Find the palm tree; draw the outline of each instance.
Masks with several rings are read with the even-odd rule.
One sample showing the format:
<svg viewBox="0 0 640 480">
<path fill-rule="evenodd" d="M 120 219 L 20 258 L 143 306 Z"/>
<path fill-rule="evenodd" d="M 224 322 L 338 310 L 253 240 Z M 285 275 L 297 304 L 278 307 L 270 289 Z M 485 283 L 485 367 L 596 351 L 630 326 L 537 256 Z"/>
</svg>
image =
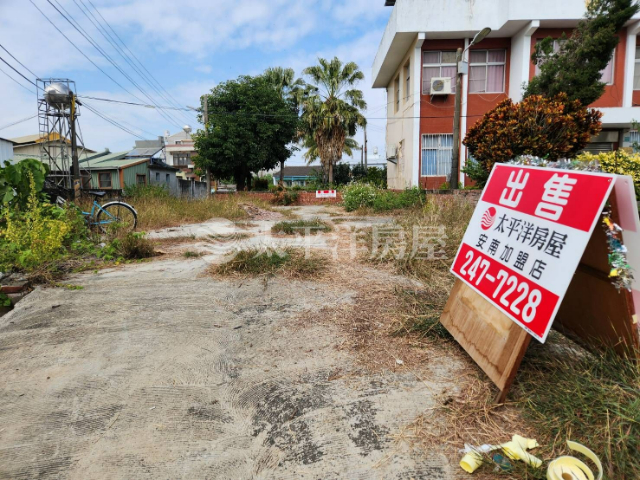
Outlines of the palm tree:
<svg viewBox="0 0 640 480">
<path fill-rule="evenodd" d="M 303 137 L 313 137 L 324 171 L 328 173 L 328 182 L 333 183 L 333 167 L 342 157 L 348 137 L 355 135 L 357 128 L 366 125 L 366 120 L 360 111 L 367 108 L 362 91 L 352 87 L 365 77 L 355 62 L 351 62 L 344 64 L 336 57 L 330 61 L 319 57 L 319 65 L 308 67 L 302 73 L 311 79 L 307 89 L 307 94 L 302 103 L 303 115 Z"/>
<path fill-rule="evenodd" d="M 307 166 L 319 159 L 318 148 L 314 136 L 308 136 L 303 139 L 302 146 L 307 149 L 307 150 L 303 156 L 307 162 Z M 345 142 L 343 150 L 343 154 L 348 156 L 353 157 L 353 151 L 360 149 L 360 145 L 355 139 L 351 137 L 346 137 Z"/>
<path fill-rule="evenodd" d="M 292 68 L 274 67 L 270 67 L 264 72 L 263 76 L 280 94 L 282 98 L 291 101 L 298 111 L 304 95 L 306 84 L 301 78 L 295 78 L 295 73 Z M 284 165 L 286 158 L 280 159 L 280 176 L 279 181 L 283 183 L 284 177 Z"/>
</svg>

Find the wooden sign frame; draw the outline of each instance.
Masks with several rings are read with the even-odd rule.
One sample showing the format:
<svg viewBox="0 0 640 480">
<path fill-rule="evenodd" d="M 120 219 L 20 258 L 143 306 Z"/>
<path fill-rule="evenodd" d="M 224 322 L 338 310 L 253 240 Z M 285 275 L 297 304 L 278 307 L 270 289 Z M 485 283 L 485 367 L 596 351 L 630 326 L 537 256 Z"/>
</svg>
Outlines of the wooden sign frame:
<svg viewBox="0 0 640 480">
<path fill-rule="evenodd" d="M 558 312 L 553 327 L 565 334 L 590 350 L 596 350 L 605 347 L 613 348 L 621 355 L 636 355 L 640 350 L 640 337 L 635 308 L 640 309 L 640 303 L 637 299 L 634 309 L 634 295 L 638 298 L 638 292 L 618 291 L 609 279 L 608 249 L 606 233 L 598 224 L 594 230 Z M 532 338 L 529 334 L 493 305 L 461 280 L 457 279 L 441 316 L 441 322 L 464 349 L 500 390 L 495 403 L 503 403 L 509 390 Z M 633 184 L 629 185 L 629 177 L 618 177 L 609 198 L 612 219 L 633 235 L 633 241 L 640 237 L 637 218 L 632 219 L 625 210 L 626 219 L 621 219 L 618 206 L 621 202 L 629 202 L 629 188 L 633 194 Z M 636 276 L 640 276 L 640 271 L 636 271 Z"/>
</svg>

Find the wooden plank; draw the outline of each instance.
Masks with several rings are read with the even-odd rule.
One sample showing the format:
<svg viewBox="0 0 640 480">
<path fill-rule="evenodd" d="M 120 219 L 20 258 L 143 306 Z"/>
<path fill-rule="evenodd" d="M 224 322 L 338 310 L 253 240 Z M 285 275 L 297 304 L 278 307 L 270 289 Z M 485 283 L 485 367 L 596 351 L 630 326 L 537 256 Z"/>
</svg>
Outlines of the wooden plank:
<svg viewBox="0 0 640 480">
<path fill-rule="evenodd" d="M 441 317 L 441 322 L 458 342 L 488 376 L 500 390 L 500 394 L 497 398 L 498 403 L 503 401 L 510 387 L 531 339 L 530 335 L 489 302 L 460 280 L 457 279 Z"/>
</svg>

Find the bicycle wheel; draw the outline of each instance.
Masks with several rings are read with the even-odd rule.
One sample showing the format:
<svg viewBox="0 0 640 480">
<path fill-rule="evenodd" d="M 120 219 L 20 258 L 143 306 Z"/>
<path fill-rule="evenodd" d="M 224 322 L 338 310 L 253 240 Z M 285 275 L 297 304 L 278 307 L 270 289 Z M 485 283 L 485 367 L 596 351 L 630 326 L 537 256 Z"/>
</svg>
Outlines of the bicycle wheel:
<svg viewBox="0 0 640 480">
<path fill-rule="evenodd" d="M 98 212 L 96 218 L 96 223 L 102 232 L 115 235 L 129 233 L 136 229 L 137 221 L 137 214 L 131 206 L 122 202 L 112 202 L 102 206 Z"/>
</svg>

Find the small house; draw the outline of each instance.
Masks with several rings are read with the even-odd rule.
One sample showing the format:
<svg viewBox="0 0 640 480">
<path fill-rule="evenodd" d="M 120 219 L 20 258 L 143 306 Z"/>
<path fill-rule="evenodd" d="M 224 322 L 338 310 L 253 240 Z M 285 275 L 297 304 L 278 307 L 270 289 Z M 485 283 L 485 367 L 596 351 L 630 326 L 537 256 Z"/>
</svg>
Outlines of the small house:
<svg viewBox="0 0 640 480">
<path fill-rule="evenodd" d="M 284 185 L 289 187 L 296 186 L 305 186 L 312 181 L 318 178 L 321 173 L 321 167 L 309 166 L 285 166 L 283 170 L 283 181 Z M 273 179 L 274 185 L 278 185 L 280 178 L 280 171 L 278 171 L 273 174 Z"/>
<path fill-rule="evenodd" d="M 145 185 L 148 184 L 148 168 L 149 158 L 126 158 L 129 151 L 113 153 L 106 151 L 101 153 L 80 161 L 80 168 L 91 173 L 91 181 L 90 188 L 101 190 L 122 190 L 127 187 L 139 184 Z"/>
</svg>

